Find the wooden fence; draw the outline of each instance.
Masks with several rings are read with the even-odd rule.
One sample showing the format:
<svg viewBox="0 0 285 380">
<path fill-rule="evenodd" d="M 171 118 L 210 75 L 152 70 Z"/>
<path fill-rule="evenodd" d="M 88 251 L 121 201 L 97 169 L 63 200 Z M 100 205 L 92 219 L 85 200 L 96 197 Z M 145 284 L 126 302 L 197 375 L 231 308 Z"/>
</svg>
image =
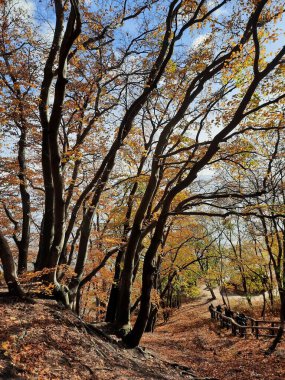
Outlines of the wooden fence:
<svg viewBox="0 0 285 380">
<path fill-rule="evenodd" d="M 246 337 L 253 334 L 256 338 L 263 337 L 267 337 L 272 338 L 276 337 L 277 333 L 279 329 L 280 323 L 279 321 L 263 320 L 258 320 L 247 316 L 246 315 L 244 319 L 245 323 L 244 325 L 239 324 L 235 319 L 226 316 L 221 312 L 211 308 L 211 318 L 218 321 L 219 325 L 223 328 L 231 329 L 233 335 L 236 336 Z"/>
</svg>

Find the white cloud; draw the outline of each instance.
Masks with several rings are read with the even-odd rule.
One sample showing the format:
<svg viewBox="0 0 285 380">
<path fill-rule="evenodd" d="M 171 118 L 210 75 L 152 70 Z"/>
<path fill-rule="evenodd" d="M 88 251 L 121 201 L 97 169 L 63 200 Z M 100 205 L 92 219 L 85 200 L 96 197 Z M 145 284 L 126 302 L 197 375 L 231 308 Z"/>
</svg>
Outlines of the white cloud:
<svg viewBox="0 0 285 380">
<path fill-rule="evenodd" d="M 196 49 L 201 45 L 209 38 L 210 34 L 208 33 L 205 34 L 202 34 L 200 35 L 193 41 L 192 46 L 195 50 Z"/>
<path fill-rule="evenodd" d="M 45 22 L 41 24 L 38 30 L 42 38 L 47 44 L 51 45 L 51 44 L 53 40 L 54 34 L 54 30 L 53 25 L 47 22 Z"/>
<path fill-rule="evenodd" d="M 226 8 L 225 9 L 225 5 L 223 5 L 223 6 L 216 10 L 214 13 L 215 16 L 225 15 L 229 13 L 228 12 Z M 220 4 L 220 1 L 216 0 L 210 0 L 207 2 L 208 4 L 209 9 L 211 9 Z"/>
<path fill-rule="evenodd" d="M 11 3 L 13 8 L 13 12 L 14 14 L 23 16 L 29 18 L 34 18 L 36 7 L 35 2 L 32 0 L 12 0 Z"/>
</svg>

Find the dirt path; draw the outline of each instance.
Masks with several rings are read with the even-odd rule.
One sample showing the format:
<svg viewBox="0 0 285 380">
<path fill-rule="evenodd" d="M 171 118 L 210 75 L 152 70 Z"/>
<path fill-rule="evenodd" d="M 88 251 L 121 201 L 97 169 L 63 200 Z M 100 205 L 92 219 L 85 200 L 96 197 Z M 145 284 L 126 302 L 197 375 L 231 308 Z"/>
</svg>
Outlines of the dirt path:
<svg viewBox="0 0 285 380">
<path fill-rule="evenodd" d="M 264 380 L 285 380 L 285 342 L 283 341 L 276 352 L 270 356 L 266 356 L 264 353 L 269 344 L 269 340 L 257 340 L 254 338 L 247 338 L 247 339 L 231 336 L 230 332 L 218 328 L 215 322 L 211 322 L 208 309 L 209 303 L 205 296 L 199 301 L 183 305 L 179 310 L 175 311 L 167 324 L 160 324 L 153 334 L 145 334 L 142 344 L 158 354 L 166 360 L 190 367 L 200 376 L 224 380 L 251 380 L 255 379 Z M 231 297 L 230 303 L 238 302 L 241 297 Z M 216 305 L 220 300 L 215 302 Z"/>
</svg>

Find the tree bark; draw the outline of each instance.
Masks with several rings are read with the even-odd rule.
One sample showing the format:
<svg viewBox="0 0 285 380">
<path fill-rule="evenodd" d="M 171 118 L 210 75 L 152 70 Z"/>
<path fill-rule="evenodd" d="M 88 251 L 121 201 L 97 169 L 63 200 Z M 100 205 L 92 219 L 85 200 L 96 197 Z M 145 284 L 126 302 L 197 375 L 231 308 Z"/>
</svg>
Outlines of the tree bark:
<svg viewBox="0 0 285 380">
<path fill-rule="evenodd" d="M 35 270 L 41 270 L 48 265 L 48 260 L 53 240 L 54 232 L 54 186 L 52 177 L 51 162 L 51 156 L 49 140 L 49 116 L 48 112 L 49 106 L 49 98 L 52 82 L 54 77 L 53 68 L 56 58 L 58 54 L 64 28 L 64 12 L 63 7 L 60 1 L 55 1 L 56 19 L 56 24 L 51 48 L 44 69 L 44 76 L 41 87 L 39 108 L 39 112 L 42 129 L 42 165 L 45 195 L 44 213 L 41 228 L 39 247 L 39 249 L 35 265 Z"/>
<path fill-rule="evenodd" d="M 111 322 L 112 324 L 115 320 L 116 313 L 118 301 L 119 292 L 118 285 L 119 287 L 119 282 L 121 275 L 121 265 L 124 254 L 124 248 L 120 249 L 116 258 L 115 266 L 115 270 L 113 282 L 109 298 L 106 314 L 106 319 L 105 317 L 106 322 Z"/>
<path fill-rule="evenodd" d="M 43 167 L 45 190 L 45 210 L 43 223 L 42 227 L 39 253 L 37 263 L 40 270 L 43 265 L 52 268 L 56 268 L 63 248 L 65 228 L 64 180 L 61 168 L 61 157 L 58 136 L 61 119 L 66 87 L 68 81 L 66 77 L 66 71 L 67 57 L 74 42 L 81 32 L 81 22 L 79 13 L 76 2 L 72 3 L 65 31 L 61 41 L 64 24 L 64 6 L 61 0 L 55 1 L 56 15 L 56 25 L 53 42 L 46 64 L 44 72 L 44 79 L 42 84 L 41 93 L 40 113 L 43 130 L 42 153 L 43 157 L 42 161 Z M 55 85 L 54 100 L 50 117 L 47 113 L 49 93 L 54 75 L 53 70 L 53 66 L 58 55 L 57 79 Z M 55 272 L 52 279 L 56 282 Z"/>
<path fill-rule="evenodd" d="M 284 333 L 285 317 L 285 291 L 282 287 L 282 289 L 279 289 L 279 293 L 281 306 L 280 309 L 280 326 L 276 336 L 274 340 L 267 351 L 268 354 L 270 354 L 275 350 L 277 346 L 280 342 Z"/>
<path fill-rule="evenodd" d="M 151 305 L 149 317 L 147 323 L 145 330 L 145 332 L 153 332 L 155 327 L 156 319 L 157 319 L 158 309 L 156 305 L 152 303 Z"/>
<path fill-rule="evenodd" d="M 4 274 L 4 278 L 8 287 L 9 294 L 14 296 L 18 296 L 20 297 L 24 296 L 24 292 L 22 290 L 18 280 L 15 266 L 11 250 L 7 241 L 2 232 L 1 230 L 0 233 L 0 258 L 2 263 Z"/>
<path fill-rule="evenodd" d="M 26 162 L 26 152 L 27 134 L 26 127 L 22 124 L 21 131 L 21 135 L 20 135 L 18 155 L 19 171 L 18 177 L 20 181 L 20 190 L 22 206 L 22 231 L 21 240 L 17 242 L 17 246 L 19 251 L 18 262 L 18 272 L 19 274 L 27 271 L 28 251 L 29 247 L 30 235 L 31 206 L 30 203 L 30 195 L 27 189 Z"/>
</svg>

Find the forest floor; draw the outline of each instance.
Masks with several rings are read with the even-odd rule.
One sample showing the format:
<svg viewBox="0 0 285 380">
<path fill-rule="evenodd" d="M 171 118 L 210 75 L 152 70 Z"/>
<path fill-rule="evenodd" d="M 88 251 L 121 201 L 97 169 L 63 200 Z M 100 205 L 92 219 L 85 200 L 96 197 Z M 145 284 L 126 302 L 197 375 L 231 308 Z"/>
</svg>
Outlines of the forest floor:
<svg viewBox="0 0 285 380">
<path fill-rule="evenodd" d="M 38 300 L 34 303 L 21 302 L 0 296 L 0 380 L 19 379 L 30 379 L 34 380 L 59 379 L 65 380 L 106 379 L 128 380 L 191 379 L 250 380 L 275 380 L 285 379 L 285 341 L 281 343 L 273 354 L 268 356 L 264 353 L 271 341 L 263 339 L 233 337 L 229 331 L 220 329 L 210 318 L 207 295 L 203 295 L 200 299 L 183 305 L 180 309 L 175 310 L 166 324 L 159 323 L 154 333 L 145 334 L 141 344 L 144 348 L 128 350 L 123 347 L 118 340 L 102 336 L 78 319 L 73 313 L 50 300 Z M 240 297 L 229 297 L 234 310 L 244 310 Z M 215 304 L 222 302 L 218 299 Z"/>
<path fill-rule="evenodd" d="M 193 379 L 193 375 L 185 368 L 174 366 L 154 356 L 146 350 L 140 349 L 125 349 L 119 341 L 103 336 L 81 321 L 70 311 L 63 308 L 54 301 L 48 300 L 37 300 L 33 303 L 27 302 L 21 302 L 3 296 L 0 291 L 0 380 L 21 379 L 41 380 L 56 379 L 68 380 L 103 379 L 131 380 L 158 379 L 164 380 Z"/>
<path fill-rule="evenodd" d="M 185 304 L 179 309 L 174 312 L 166 324 L 159 323 L 154 333 L 145 334 L 141 344 L 155 352 L 162 358 L 172 362 L 191 367 L 195 373 L 202 377 L 209 377 L 222 380 L 252 380 L 256 379 L 263 380 L 285 380 L 285 337 L 272 355 L 265 355 L 265 351 L 269 347 L 271 340 L 264 338 L 257 339 L 253 337 L 243 338 L 232 336 L 230 331 L 218 327 L 216 322 L 211 320 L 208 308 L 210 303 L 207 299 L 209 293 L 198 300 Z M 229 296 L 230 303 L 234 311 L 245 311 L 246 306 L 244 298 L 237 296 Z M 256 311 L 260 302 L 260 297 L 254 297 L 253 303 Z M 218 298 L 213 304 L 222 304 L 222 300 Z"/>
</svg>

